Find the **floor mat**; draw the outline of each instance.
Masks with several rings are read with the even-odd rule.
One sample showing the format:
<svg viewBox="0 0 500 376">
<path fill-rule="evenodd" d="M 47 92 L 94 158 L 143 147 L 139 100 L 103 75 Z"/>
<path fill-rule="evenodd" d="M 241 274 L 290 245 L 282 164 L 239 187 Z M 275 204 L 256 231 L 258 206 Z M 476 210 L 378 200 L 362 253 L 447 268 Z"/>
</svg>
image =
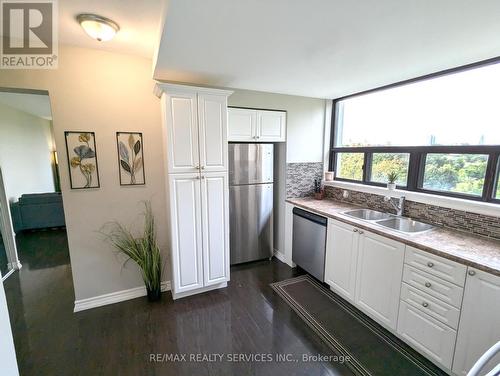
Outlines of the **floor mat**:
<svg viewBox="0 0 500 376">
<path fill-rule="evenodd" d="M 447 374 L 414 350 L 348 303 L 307 275 L 305 275 L 270 284 L 271 286 L 290 306 L 328 345 L 337 355 L 349 358 L 348 365 L 355 374 L 362 375 L 403 375 L 407 376 L 418 375 L 445 375 Z"/>
</svg>

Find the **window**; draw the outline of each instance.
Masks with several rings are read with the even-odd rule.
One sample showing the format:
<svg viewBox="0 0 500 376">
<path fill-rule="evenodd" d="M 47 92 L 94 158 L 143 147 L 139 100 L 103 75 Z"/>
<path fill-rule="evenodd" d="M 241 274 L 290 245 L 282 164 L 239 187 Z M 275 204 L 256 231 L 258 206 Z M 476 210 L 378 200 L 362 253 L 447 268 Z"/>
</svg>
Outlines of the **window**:
<svg viewBox="0 0 500 376">
<path fill-rule="evenodd" d="M 490 61 L 369 91 L 334 100 L 333 104 L 330 170 L 335 171 L 335 179 L 355 181 L 363 184 L 384 186 L 387 182 L 389 173 L 397 173 L 396 183 L 400 189 L 484 201 L 500 202 L 500 107 L 497 103 L 500 96 L 500 63 Z"/>
<path fill-rule="evenodd" d="M 337 176 L 343 179 L 359 181 L 363 180 L 363 175 L 364 153 L 338 153 L 337 162 L 337 166 L 336 170 L 338 171 Z"/>
<path fill-rule="evenodd" d="M 488 155 L 468 154 L 427 154 L 424 166 L 423 189 L 447 192 L 453 192 L 477 196 L 481 196 L 483 191 L 488 159 Z"/>
<path fill-rule="evenodd" d="M 384 184 L 387 183 L 387 177 L 389 173 L 393 172 L 397 173 L 397 177 L 396 184 L 399 186 L 406 186 L 407 182 L 409 162 L 409 153 L 373 153 L 371 161 L 370 182 L 380 183 Z"/>
</svg>

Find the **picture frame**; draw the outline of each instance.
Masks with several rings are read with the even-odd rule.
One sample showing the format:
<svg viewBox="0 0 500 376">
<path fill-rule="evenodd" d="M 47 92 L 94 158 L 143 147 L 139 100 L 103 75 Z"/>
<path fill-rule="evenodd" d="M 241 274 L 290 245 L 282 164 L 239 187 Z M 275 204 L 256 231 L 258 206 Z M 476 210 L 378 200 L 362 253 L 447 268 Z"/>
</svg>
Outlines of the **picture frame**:
<svg viewBox="0 0 500 376">
<path fill-rule="evenodd" d="M 146 185 L 144 159 L 144 151 L 143 134 L 140 132 L 116 132 L 117 151 L 118 159 L 119 176 L 120 186 L 139 186 Z"/>
<path fill-rule="evenodd" d="M 71 189 L 91 189 L 100 188 L 100 183 L 95 136 L 95 132 L 85 131 L 65 131 L 65 139 L 70 182 Z"/>
</svg>

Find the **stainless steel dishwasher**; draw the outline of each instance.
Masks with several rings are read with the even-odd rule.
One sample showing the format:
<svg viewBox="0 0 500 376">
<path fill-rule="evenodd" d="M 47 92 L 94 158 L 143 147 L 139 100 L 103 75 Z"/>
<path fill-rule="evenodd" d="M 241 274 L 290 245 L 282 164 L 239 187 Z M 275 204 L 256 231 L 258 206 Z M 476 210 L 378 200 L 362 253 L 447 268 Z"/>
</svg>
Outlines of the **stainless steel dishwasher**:
<svg viewBox="0 0 500 376">
<path fill-rule="evenodd" d="M 298 208 L 293 208 L 293 232 L 292 259 L 297 265 L 322 282 L 324 282 L 325 256 L 326 248 L 327 220 L 326 218 Z"/>
</svg>

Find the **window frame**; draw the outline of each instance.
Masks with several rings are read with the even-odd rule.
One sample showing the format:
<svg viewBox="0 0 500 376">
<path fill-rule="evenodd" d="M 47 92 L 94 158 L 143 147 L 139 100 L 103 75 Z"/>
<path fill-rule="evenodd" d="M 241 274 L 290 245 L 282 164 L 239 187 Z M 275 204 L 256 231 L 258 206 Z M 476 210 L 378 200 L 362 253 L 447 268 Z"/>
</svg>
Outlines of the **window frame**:
<svg viewBox="0 0 500 376">
<path fill-rule="evenodd" d="M 339 181 L 381 187 L 385 188 L 386 184 L 369 181 L 373 157 L 373 153 L 410 153 L 407 186 L 397 186 L 397 189 L 434 195 L 464 199 L 468 200 L 500 204 L 500 198 L 496 198 L 496 189 L 500 182 L 500 176 L 496 176 L 500 168 L 500 145 L 455 145 L 447 146 L 441 145 L 419 146 L 373 146 L 351 147 L 334 146 L 338 134 L 337 109 L 338 102 L 354 97 L 443 76 L 493 64 L 500 63 L 500 57 L 490 59 L 407 80 L 334 99 L 332 105 L 329 163 L 329 171 L 335 171 L 334 180 Z M 426 154 L 483 154 L 488 155 L 488 159 L 482 195 L 476 196 L 454 192 L 436 191 L 423 188 L 423 183 Z M 363 177 L 361 181 L 337 177 L 336 167 L 337 152 L 364 153 Z"/>
</svg>

